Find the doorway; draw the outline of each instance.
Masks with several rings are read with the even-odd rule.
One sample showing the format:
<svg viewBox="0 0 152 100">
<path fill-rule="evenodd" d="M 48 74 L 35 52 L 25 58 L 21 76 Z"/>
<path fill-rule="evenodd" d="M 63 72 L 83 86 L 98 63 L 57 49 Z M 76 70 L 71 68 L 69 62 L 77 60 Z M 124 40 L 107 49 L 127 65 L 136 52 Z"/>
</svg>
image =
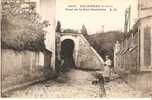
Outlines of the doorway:
<svg viewBox="0 0 152 100">
<path fill-rule="evenodd" d="M 64 40 L 61 44 L 61 53 L 60 51 L 61 58 L 63 62 L 62 67 L 65 68 L 74 68 L 75 67 L 75 63 L 73 55 L 74 51 L 74 45 L 75 47 L 73 40 L 69 39 Z"/>
</svg>

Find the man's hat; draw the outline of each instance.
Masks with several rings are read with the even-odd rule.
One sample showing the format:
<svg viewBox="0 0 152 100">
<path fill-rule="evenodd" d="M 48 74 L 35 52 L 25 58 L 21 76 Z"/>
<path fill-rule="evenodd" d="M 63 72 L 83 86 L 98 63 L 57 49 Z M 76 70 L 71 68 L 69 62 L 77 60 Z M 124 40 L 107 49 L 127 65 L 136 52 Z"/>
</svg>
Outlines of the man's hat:
<svg viewBox="0 0 152 100">
<path fill-rule="evenodd" d="M 107 58 L 109 58 L 109 55 L 104 56 Z"/>
</svg>

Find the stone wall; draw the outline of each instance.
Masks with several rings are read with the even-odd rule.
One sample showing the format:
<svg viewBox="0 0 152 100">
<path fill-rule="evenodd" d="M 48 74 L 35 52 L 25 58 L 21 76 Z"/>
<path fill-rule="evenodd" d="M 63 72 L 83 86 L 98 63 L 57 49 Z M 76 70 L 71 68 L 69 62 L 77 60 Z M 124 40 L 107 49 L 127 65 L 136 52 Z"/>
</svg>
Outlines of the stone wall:
<svg viewBox="0 0 152 100">
<path fill-rule="evenodd" d="M 103 70 L 103 62 L 104 62 L 103 60 L 96 51 L 92 48 L 88 42 L 84 37 L 85 36 L 81 35 L 79 37 L 79 44 L 78 49 L 77 62 L 78 66 L 77 67 L 82 69 L 99 70 L 97 69 Z"/>
<path fill-rule="evenodd" d="M 57 53 L 59 54 L 56 55 L 60 55 L 59 52 L 60 52 L 61 48 L 60 49 L 61 44 L 60 46 L 61 43 L 59 42 L 65 41 L 63 40 L 69 39 L 73 41 L 74 43 L 74 51 L 73 55 L 75 63 L 77 68 L 88 70 L 103 70 L 103 64 L 104 62 L 102 58 L 89 43 L 82 34 L 72 33 L 61 33 L 61 36 L 59 37 L 60 39 L 61 40 L 57 42 L 57 48 L 58 46 L 57 51 L 58 49 Z"/>
<path fill-rule="evenodd" d="M 41 52 L 23 51 L 20 51 L 20 52 L 8 49 L 2 49 L 2 57 L 1 61 L 2 69 L 2 92 L 5 92 L 11 90 L 11 89 L 26 85 L 27 84 L 33 83 L 33 82 L 41 80 L 48 78 L 49 77 L 45 77 L 49 75 L 50 77 L 54 74 L 53 73 L 51 69 L 51 52 L 47 51 Z"/>
<path fill-rule="evenodd" d="M 55 5 L 56 1 L 54 0 L 38 0 L 40 1 L 39 8 L 39 12 L 38 12 L 42 18 L 42 20 L 46 20 L 50 22 L 49 23 L 50 25 L 45 29 L 47 32 L 45 38 L 45 42 L 46 48 L 51 51 L 52 51 L 52 56 L 51 60 L 52 58 L 52 63 L 51 63 L 54 70 L 55 70 L 55 22 L 56 24 L 55 17 L 55 10 L 56 12 L 55 8 L 56 4 Z"/>
<path fill-rule="evenodd" d="M 152 94 L 149 93 L 152 93 L 152 72 L 139 72 L 141 73 L 132 74 L 124 75 L 123 78 L 130 86 L 137 90 L 141 91 L 143 94 L 144 95 L 148 97 L 151 95 L 152 95 Z"/>
</svg>

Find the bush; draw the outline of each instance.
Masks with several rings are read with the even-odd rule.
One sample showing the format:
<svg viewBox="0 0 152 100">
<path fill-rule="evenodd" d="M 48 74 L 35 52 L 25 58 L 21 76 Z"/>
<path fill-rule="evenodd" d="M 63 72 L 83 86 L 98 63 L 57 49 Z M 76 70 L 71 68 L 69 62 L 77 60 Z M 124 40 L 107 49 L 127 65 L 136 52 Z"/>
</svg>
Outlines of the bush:
<svg viewBox="0 0 152 100">
<path fill-rule="evenodd" d="M 70 29 L 65 29 L 64 28 L 63 33 L 80 33 L 76 30 L 72 29 L 68 28 Z"/>
<path fill-rule="evenodd" d="M 8 3 L 2 3 L 2 39 L 2 48 L 9 49 L 19 50 L 19 51 L 23 50 L 40 51 L 44 49 L 45 49 L 45 43 L 44 43 L 46 31 L 45 32 L 44 28 L 47 27 L 48 23 L 46 23 L 47 21 L 42 22 L 40 17 L 35 11 L 33 8 L 21 8 L 21 6 L 19 5 L 15 5 L 13 6 Z"/>
</svg>

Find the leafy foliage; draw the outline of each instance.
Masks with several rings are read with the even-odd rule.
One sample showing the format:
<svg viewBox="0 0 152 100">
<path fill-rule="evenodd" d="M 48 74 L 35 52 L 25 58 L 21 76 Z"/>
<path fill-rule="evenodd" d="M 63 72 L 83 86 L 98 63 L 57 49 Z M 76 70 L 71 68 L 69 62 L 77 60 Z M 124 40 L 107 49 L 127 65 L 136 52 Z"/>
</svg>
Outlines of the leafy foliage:
<svg viewBox="0 0 152 100">
<path fill-rule="evenodd" d="M 43 50 L 45 47 L 44 41 L 45 39 L 45 35 L 46 31 L 43 29 L 48 26 L 48 21 L 41 22 L 41 19 L 39 15 L 35 12 L 34 7 L 33 5 L 27 8 L 22 8 L 22 6 L 18 4 L 7 3 L 3 2 L 2 5 L 2 48 L 8 49 L 23 50 L 32 50 L 36 51 Z"/>
<path fill-rule="evenodd" d="M 70 29 L 65 29 L 64 28 L 63 33 L 80 33 L 76 30 L 72 29 L 68 28 Z"/>
<path fill-rule="evenodd" d="M 57 23 L 56 30 L 56 32 L 59 32 L 60 34 L 61 30 L 61 24 L 59 20 Z"/>
<path fill-rule="evenodd" d="M 109 55 L 112 60 L 113 58 L 113 49 L 114 45 L 117 40 L 120 41 L 121 41 L 121 40 L 123 37 L 123 33 L 118 31 L 108 31 L 110 32 L 101 33 L 103 32 L 92 35 L 91 34 L 88 38 L 89 43 L 93 46 L 98 53 L 99 53 L 104 59 L 106 55 Z"/>
<path fill-rule="evenodd" d="M 85 25 L 82 25 L 81 33 L 86 37 L 88 37 L 88 33 L 86 28 Z"/>
</svg>

